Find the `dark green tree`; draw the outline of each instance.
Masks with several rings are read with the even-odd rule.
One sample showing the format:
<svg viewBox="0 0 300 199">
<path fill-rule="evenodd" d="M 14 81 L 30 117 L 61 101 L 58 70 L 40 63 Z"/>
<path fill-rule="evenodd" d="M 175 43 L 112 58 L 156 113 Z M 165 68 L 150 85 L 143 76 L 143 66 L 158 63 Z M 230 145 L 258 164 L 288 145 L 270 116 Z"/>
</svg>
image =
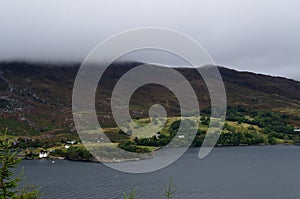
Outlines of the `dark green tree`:
<svg viewBox="0 0 300 199">
<path fill-rule="evenodd" d="M 13 170 L 18 164 L 22 160 L 19 156 L 18 158 L 18 153 L 17 151 L 13 149 L 15 140 L 7 136 L 8 129 L 6 129 L 3 136 L 0 140 L 0 199 L 35 199 L 39 197 L 39 193 L 38 190 L 32 189 L 28 190 L 24 189 L 20 190 L 17 189 L 19 184 L 18 184 L 21 180 L 22 179 L 21 175 L 14 177 L 15 175 L 13 171 Z"/>
</svg>

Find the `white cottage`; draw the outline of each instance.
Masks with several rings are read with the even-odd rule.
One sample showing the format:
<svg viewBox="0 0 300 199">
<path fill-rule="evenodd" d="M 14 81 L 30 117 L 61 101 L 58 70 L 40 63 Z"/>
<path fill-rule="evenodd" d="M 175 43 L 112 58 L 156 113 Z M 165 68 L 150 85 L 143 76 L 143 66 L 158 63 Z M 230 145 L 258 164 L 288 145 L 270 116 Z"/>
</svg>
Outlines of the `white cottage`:
<svg viewBox="0 0 300 199">
<path fill-rule="evenodd" d="M 39 158 L 47 158 L 48 157 L 48 153 L 45 151 L 41 151 L 39 154 Z"/>
<path fill-rule="evenodd" d="M 300 128 L 296 128 L 295 127 L 294 132 L 300 132 Z"/>
<path fill-rule="evenodd" d="M 179 140 L 180 139 L 184 139 L 186 137 L 183 135 L 178 135 Z"/>
</svg>

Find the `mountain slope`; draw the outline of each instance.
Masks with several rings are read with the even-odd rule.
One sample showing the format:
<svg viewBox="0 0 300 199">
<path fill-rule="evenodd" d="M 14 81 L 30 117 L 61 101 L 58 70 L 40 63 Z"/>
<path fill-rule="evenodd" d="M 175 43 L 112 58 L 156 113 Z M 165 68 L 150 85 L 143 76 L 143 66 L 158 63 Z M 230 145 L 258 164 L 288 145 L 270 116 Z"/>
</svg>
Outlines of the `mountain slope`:
<svg viewBox="0 0 300 199">
<path fill-rule="evenodd" d="M 72 120 L 71 103 L 71 99 L 73 84 L 80 64 L 47 64 L 18 62 L 0 63 L 0 64 L 0 125 L 1 129 L 8 127 L 14 132 L 19 135 L 43 136 L 50 139 L 55 137 L 57 139 L 66 135 L 71 136 L 76 136 L 76 132 Z M 250 110 L 268 110 L 282 113 L 287 115 L 290 123 L 296 126 L 300 126 L 300 82 L 279 77 L 274 77 L 246 72 L 240 72 L 230 69 L 219 67 L 225 86 L 227 94 L 228 106 L 234 107 L 241 106 Z M 157 85 L 148 85 L 139 89 L 131 98 L 131 114 L 136 118 L 147 117 L 149 107 L 155 103 L 159 103 L 165 106 L 169 115 L 179 115 L 179 111 L 178 102 L 173 94 L 164 87 Z M 96 99 L 96 104 L 99 120 L 99 122 L 107 126 L 114 126 L 114 121 L 110 112 L 110 97 L 112 89 L 119 78 L 127 71 L 140 63 L 118 63 L 110 66 L 99 83 L 99 87 Z M 176 69 L 183 74 L 190 82 L 199 98 L 199 105 L 202 110 L 210 106 L 210 100 L 206 87 L 201 77 L 195 69 L 185 68 Z"/>
</svg>

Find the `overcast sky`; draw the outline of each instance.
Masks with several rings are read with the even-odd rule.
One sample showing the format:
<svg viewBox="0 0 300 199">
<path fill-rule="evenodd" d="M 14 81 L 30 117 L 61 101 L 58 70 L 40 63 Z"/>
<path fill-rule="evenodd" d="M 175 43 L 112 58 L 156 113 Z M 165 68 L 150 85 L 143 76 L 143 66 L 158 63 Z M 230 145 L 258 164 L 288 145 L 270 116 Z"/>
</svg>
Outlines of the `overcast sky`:
<svg viewBox="0 0 300 199">
<path fill-rule="evenodd" d="M 163 27 L 177 30 L 190 36 L 204 46 L 217 64 L 240 70 L 245 70 L 274 75 L 284 76 L 300 80 L 300 11 L 300 1 L 296 0 L 178 0 L 64 0 L 0 0 L 0 60 L 19 59 L 26 59 L 54 61 L 82 61 L 87 54 L 100 42 L 112 35 L 128 29 L 147 26 Z"/>
</svg>

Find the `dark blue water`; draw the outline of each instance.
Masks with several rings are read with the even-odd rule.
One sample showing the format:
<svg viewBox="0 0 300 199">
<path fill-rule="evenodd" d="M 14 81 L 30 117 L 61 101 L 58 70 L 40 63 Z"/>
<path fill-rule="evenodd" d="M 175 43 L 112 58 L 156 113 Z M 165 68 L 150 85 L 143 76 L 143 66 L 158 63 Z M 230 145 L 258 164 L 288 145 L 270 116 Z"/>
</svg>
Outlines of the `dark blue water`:
<svg viewBox="0 0 300 199">
<path fill-rule="evenodd" d="M 179 160 L 163 170 L 146 174 L 128 174 L 115 171 L 99 163 L 76 162 L 70 161 L 55 161 L 55 165 L 49 160 L 22 161 L 22 165 L 25 169 L 24 174 L 27 178 L 25 183 L 38 185 L 45 196 L 42 198 L 52 198 L 56 199 L 60 198 L 81 199 L 96 198 L 103 199 L 122 198 L 124 192 L 129 192 L 131 188 L 136 188 L 138 193 L 138 198 L 152 199 L 158 199 L 163 198 L 163 185 L 171 178 L 176 187 L 176 194 L 174 198 L 183 199 L 201 199 L 220 198 L 224 199 L 245 198 L 268 198 L 272 199 L 293 198 L 300 198 L 300 146 L 254 146 L 250 147 L 233 147 L 215 148 L 206 159 L 198 159 L 198 149 L 191 149 Z"/>
</svg>

